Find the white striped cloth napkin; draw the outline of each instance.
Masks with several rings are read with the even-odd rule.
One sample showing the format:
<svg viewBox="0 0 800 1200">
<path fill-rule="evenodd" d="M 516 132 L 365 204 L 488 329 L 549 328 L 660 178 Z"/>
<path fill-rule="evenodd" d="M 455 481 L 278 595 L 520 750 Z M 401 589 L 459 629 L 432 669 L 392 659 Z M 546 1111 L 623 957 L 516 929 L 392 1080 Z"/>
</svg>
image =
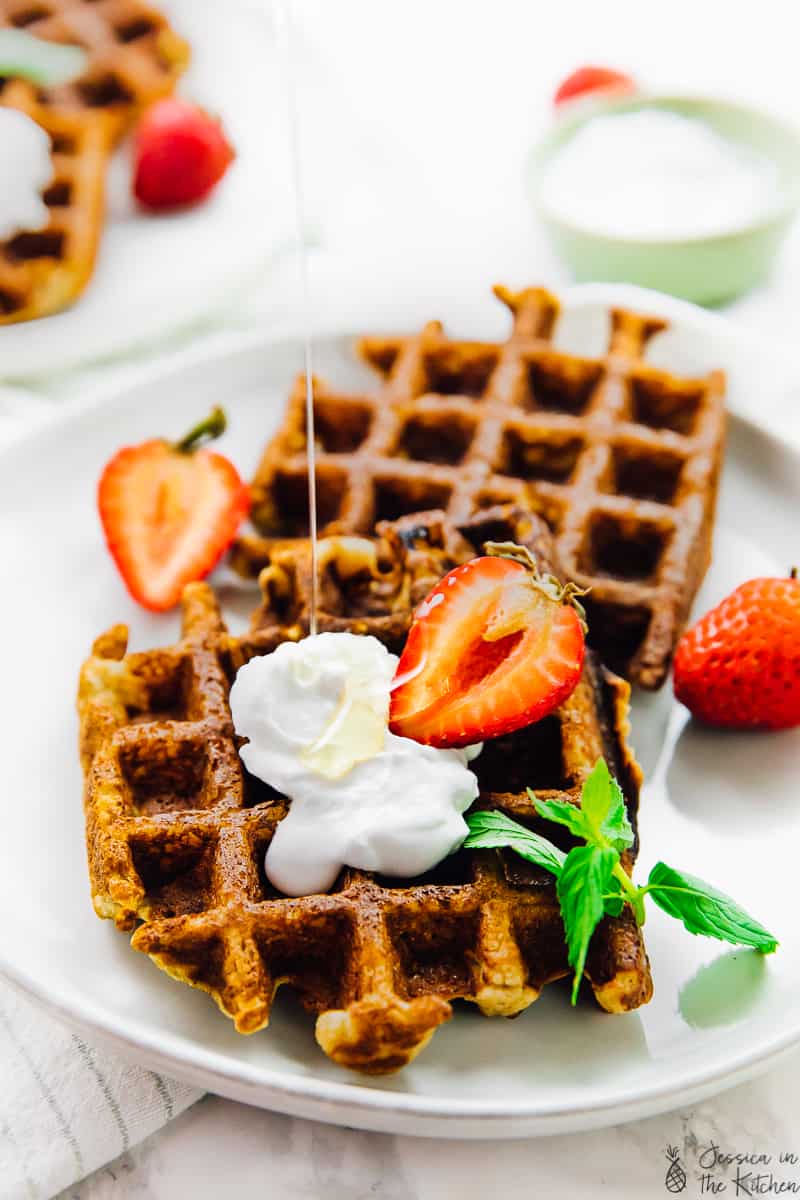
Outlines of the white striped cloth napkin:
<svg viewBox="0 0 800 1200">
<path fill-rule="evenodd" d="M 201 1097 L 201 1092 L 91 1046 L 11 986 L 0 981 L 0 1200 L 47 1200 L 150 1135 Z"/>
<path fill-rule="evenodd" d="M 0 980 L 0 1200 L 47 1200 L 150 1135 L 200 1097 L 200 1092 L 91 1046 L 10 985 Z M 58 407 L 46 396 L 20 389 L 0 388 L 0 444 L 20 430 L 47 418 Z"/>
</svg>

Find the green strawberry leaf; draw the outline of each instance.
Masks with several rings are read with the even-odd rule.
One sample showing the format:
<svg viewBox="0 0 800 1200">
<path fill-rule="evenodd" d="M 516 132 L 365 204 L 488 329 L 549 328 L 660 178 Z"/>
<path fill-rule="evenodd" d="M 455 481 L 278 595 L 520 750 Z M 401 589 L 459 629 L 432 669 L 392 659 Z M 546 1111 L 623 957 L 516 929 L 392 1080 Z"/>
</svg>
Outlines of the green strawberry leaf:
<svg viewBox="0 0 800 1200">
<path fill-rule="evenodd" d="M 566 937 L 569 963 L 574 972 L 572 1004 L 576 1003 L 590 942 L 595 929 L 605 912 L 604 895 L 608 890 L 614 867 L 618 861 L 618 854 L 614 849 L 586 845 L 573 848 L 567 856 L 557 882 L 557 890 Z"/>
<path fill-rule="evenodd" d="M 681 921 L 690 933 L 713 937 L 733 944 L 753 947 L 764 953 L 773 953 L 779 944 L 766 928 L 744 911 L 733 899 L 696 877 L 676 870 L 659 861 L 651 870 L 646 890 L 656 904 L 671 916 Z"/>
<path fill-rule="evenodd" d="M 564 852 L 542 837 L 518 823 L 502 812 L 494 811 L 479 811 L 469 814 L 465 819 L 470 831 L 463 845 L 468 849 L 509 847 L 522 857 L 556 876 L 560 874 L 566 858 Z"/>
</svg>

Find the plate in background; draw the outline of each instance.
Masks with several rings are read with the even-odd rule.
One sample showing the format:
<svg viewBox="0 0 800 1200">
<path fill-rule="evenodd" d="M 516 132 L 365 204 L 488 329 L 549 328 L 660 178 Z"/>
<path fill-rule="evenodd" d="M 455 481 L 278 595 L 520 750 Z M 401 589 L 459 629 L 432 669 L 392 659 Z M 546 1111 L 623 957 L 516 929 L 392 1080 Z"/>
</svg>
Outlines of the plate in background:
<svg viewBox="0 0 800 1200">
<path fill-rule="evenodd" d="M 206 996 L 170 980 L 91 910 L 86 874 L 73 701 L 78 668 L 95 634 L 120 619 L 130 623 L 134 648 L 173 640 L 178 620 L 146 614 L 128 598 L 102 545 L 94 504 L 95 481 L 103 463 L 119 445 L 159 433 L 176 434 L 223 395 L 232 423 L 221 447 L 249 475 L 265 438 L 280 418 L 289 383 L 302 362 L 302 345 L 294 338 L 271 344 L 250 339 L 222 354 L 188 353 L 178 365 L 92 403 L 27 436 L 0 455 L 0 553 L 8 581 L 2 595 L 6 687 L 0 695 L 5 801 L 0 856 L 0 911 L 4 912 L 0 970 L 68 1021 L 152 1067 L 239 1100 L 313 1119 L 399 1133 L 455 1137 L 510 1137 L 578 1130 L 642 1117 L 702 1098 L 760 1071 L 800 1040 L 800 924 L 787 900 L 800 821 L 795 789 L 800 733 L 724 735 L 687 726 L 668 690 L 635 699 L 632 736 L 649 780 L 642 799 L 640 878 L 658 857 L 695 872 L 730 892 L 781 938 L 781 950 L 769 959 L 690 935 L 653 909 L 645 931 L 657 991 L 651 1005 L 624 1017 L 610 1017 L 587 1004 L 572 1012 L 564 985 L 554 985 L 517 1021 L 490 1021 L 462 1008 L 407 1070 L 386 1080 L 349 1075 L 328 1061 L 313 1041 L 313 1023 L 281 994 L 270 1030 L 242 1039 Z M 796 515 L 800 501 L 800 455 L 742 417 L 734 417 L 721 495 L 715 561 L 697 606 L 704 609 L 747 575 L 782 572 L 796 550 Z M 650 294 L 645 305 L 673 316 L 673 328 L 654 342 L 652 359 L 694 371 L 721 364 L 728 368 L 733 413 L 751 409 L 760 353 L 741 333 L 719 320 Z M 592 353 L 603 341 L 607 306 L 630 298 L 619 290 L 594 286 L 570 291 L 559 341 Z M 351 338 L 330 335 L 317 340 L 315 368 L 339 387 L 358 387 L 366 378 L 351 353 Z"/>
<path fill-rule="evenodd" d="M 177 90 L 221 117 L 238 156 L 208 202 L 168 215 L 145 214 L 136 208 L 131 195 L 130 145 L 125 142 L 114 154 L 107 179 L 107 218 L 95 272 L 85 292 L 69 310 L 39 320 L 0 327 L 0 379 L 34 377 L 111 357 L 223 312 L 239 291 L 263 275 L 272 257 L 289 243 L 289 166 L 282 75 L 276 64 L 268 8 L 228 0 L 225 4 L 201 4 L 194 0 L 165 0 L 162 6 L 178 32 L 191 43 L 192 61 Z"/>
</svg>

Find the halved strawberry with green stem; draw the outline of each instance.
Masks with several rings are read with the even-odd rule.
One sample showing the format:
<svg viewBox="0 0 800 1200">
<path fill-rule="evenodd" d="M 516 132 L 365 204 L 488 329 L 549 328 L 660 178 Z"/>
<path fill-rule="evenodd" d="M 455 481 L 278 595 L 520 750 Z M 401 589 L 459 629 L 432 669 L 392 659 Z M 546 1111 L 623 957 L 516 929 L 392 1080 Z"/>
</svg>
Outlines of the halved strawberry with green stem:
<svg viewBox="0 0 800 1200">
<path fill-rule="evenodd" d="M 580 679 L 585 651 L 585 628 L 575 585 L 563 586 L 551 576 L 541 576 L 529 551 L 512 544 L 486 543 L 487 556 L 474 559 L 447 574 L 417 610 L 397 672 L 390 707 L 390 728 L 395 734 L 438 747 L 459 747 L 512 732 L 548 715 L 571 694 Z"/>
<path fill-rule="evenodd" d="M 107 465 L 98 484 L 98 507 L 108 547 L 132 597 L 149 610 L 164 611 L 176 605 L 186 584 L 203 578 L 211 571 L 230 544 L 249 509 L 249 493 L 232 463 L 221 454 L 197 447 L 202 441 L 219 437 L 226 427 L 225 412 L 218 407 L 176 444 L 158 438 L 120 450 Z"/>
</svg>

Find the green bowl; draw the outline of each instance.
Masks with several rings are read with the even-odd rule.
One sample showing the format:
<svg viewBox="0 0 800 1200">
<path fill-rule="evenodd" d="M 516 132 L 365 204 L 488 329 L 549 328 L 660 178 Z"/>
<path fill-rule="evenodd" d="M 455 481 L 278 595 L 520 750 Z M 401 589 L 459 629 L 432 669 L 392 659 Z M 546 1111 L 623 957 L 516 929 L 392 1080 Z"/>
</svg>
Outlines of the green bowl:
<svg viewBox="0 0 800 1200">
<path fill-rule="evenodd" d="M 652 94 L 643 96 L 593 98 L 572 104 L 535 148 L 528 161 L 527 176 L 536 209 L 562 259 L 580 281 L 627 282 L 653 288 L 706 306 L 730 300 L 753 287 L 767 274 L 800 204 L 800 135 L 790 127 L 756 109 L 724 100 L 666 94 Z M 752 148 L 775 162 L 781 178 L 783 202 L 766 216 L 735 231 L 717 235 L 666 239 L 611 237 L 586 231 L 543 207 L 541 189 L 546 167 L 554 153 L 591 119 L 601 114 L 641 110 L 647 108 L 667 110 L 705 123 L 721 135 Z"/>
</svg>

